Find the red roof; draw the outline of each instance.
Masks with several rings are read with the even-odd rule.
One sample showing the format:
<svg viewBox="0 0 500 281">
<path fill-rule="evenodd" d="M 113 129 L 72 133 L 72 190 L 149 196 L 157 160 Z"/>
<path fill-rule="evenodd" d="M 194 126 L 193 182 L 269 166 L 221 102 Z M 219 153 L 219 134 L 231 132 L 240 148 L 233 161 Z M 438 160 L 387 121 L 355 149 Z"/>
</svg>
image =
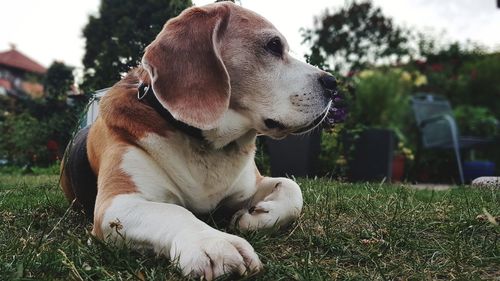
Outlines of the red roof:
<svg viewBox="0 0 500 281">
<path fill-rule="evenodd" d="M 46 68 L 41 65 L 18 51 L 14 48 L 10 50 L 0 53 L 0 65 L 4 65 L 15 68 L 30 72 L 38 73 L 43 74 L 46 72 Z"/>
</svg>

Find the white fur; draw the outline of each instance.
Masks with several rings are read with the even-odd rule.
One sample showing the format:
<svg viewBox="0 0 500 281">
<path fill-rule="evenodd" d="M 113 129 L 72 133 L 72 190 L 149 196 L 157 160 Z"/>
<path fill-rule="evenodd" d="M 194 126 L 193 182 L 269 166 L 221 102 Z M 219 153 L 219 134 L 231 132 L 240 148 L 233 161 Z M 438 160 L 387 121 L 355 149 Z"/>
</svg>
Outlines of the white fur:
<svg viewBox="0 0 500 281">
<path fill-rule="evenodd" d="M 212 210 L 219 204 L 221 200 L 242 193 L 243 197 L 240 202 L 246 200 L 255 193 L 256 188 L 255 181 L 255 167 L 253 161 L 253 152 L 241 158 L 238 152 L 233 152 L 222 150 L 214 150 L 209 147 L 205 148 L 198 143 L 181 134 L 177 134 L 167 138 L 162 137 L 154 134 L 150 134 L 139 142 L 140 146 L 147 152 L 141 152 L 137 149 L 132 149 L 125 155 L 122 167 L 133 179 L 139 190 L 149 198 L 153 197 L 155 201 L 170 202 L 168 198 L 159 197 L 155 194 L 168 193 L 178 195 L 181 205 L 197 213 L 206 213 Z M 143 153 L 143 157 L 149 160 L 137 160 L 137 153 Z M 138 170 L 137 165 L 143 167 Z M 155 177 L 159 179 L 150 179 Z"/>
<path fill-rule="evenodd" d="M 204 132 L 204 137 L 211 143 L 214 148 L 219 149 L 225 146 L 234 140 L 238 140 L 239 144 L 244 145 L 254 141 L 255 130 L 254 131 L 250 120 L 245 116 L 235 111 L 235 110 L 230 109 L 225 112 L 218 125 L 215 129 L 209 130 Z M 248 134 L 247 138 L 242 137 Z"/>
<path fill-rule="evenodd" d="M 114 198 L 111 205 L 106 210 L 102 225 L 103 233 L 108 241 L 119 243 L 127 242 L 132 248 L 151 248 L 157 253 L 167 256 L 180 267 L 185 275 L 202 276 L 209 280 L 228 272 L 235 271 L 241 274 L 248 272 L 253 273 L 261 269 L 262 265 L 252 246 L 242 238 L 216 230 L 201 221 L 185 208 L 174 204 L 159 203 L 146 200 L 138 194 L 119 195 Z"/>
<path fill-rule="evenodd" d="M 254 198 L 248 208 L 245 208 L 239 211 L 233 216 L 231 224 L 238 229 L 246 231 L 278 227 L 284 226 L 297 219 L 300 215 L 302 209 L 303 201 L 302 194 L 299 186 L 292 180 L 285 178 L 266 178 L 261 181 L 259 188 L 266 190 L 264 198 Z M 254 212 L 250 212 L 252 207 Z"/>
</svg>

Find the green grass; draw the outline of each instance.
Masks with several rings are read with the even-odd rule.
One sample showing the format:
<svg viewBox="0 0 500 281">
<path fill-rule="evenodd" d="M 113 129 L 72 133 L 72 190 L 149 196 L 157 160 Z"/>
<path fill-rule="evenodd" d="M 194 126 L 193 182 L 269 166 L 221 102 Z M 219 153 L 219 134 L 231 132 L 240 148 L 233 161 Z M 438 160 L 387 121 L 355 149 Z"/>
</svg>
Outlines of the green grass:
<svg viewBox="0 0 500 281">
<path fill-rule="evenodd" d="M 322 180 L 300 180 L 305 198 L 305 205 L 301 219 L 287 230 L 272 234 L 254 233 L 243 235 L 254 246 L 265 266 L 265 271 L 252 279 L 261 280 L 479 280 L 500 280 L 500 227 L 489 221 L 486 213 L 496 216 L 500 215 L 500 190 L 461 188 L 437 192 L 412 190 L 405 187 L 373 184 L 344 184 Z M 108 245 L 92 238 L 89 233 L 91 226 L 80 213 L 69 210 L 57 185 L 58 176 L 38 176 L 2 175 L 0 179 L 0 280 L 183 280 L 178 271 L 165 258 L 149 253 L 140 253 Z"/>
</svg>

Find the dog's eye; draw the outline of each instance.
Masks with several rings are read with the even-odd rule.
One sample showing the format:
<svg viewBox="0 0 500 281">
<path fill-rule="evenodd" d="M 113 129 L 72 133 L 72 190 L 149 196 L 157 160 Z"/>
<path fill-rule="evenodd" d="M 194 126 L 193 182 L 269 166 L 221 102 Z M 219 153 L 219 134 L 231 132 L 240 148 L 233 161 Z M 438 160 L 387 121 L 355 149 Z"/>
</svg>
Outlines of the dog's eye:
<svg viewBox="0 0 500 281">
<path fill-rule="evenodd" d="M 283 54 L 283 47 L 280 38 L 276 37 L 267 42 L 266 49 L 274 55 L 281 57 Z"/>
</svg>

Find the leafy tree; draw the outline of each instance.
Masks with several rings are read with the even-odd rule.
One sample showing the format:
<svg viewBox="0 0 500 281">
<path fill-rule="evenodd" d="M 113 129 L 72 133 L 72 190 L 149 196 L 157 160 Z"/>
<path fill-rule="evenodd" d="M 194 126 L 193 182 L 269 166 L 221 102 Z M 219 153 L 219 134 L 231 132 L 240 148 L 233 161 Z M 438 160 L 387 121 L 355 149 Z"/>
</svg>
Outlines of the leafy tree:
<svg viewBox="0 0 500 281">
<path fill-rule="evenodd" d="M 44 88 L 46 99 L 50 100 L 59 101 L 66 101 L 67 92 L 71 89 L 71 87 L 74 83 L 73 67 L 67 66 L 62 62 L 54 61 L 48 69 L 44 81 Z"/>
<path fill-rule="evenodd" d="M 168 19 L 178 15 L 183 10 L 192 5 L 190 0 L 102 0 L 99 10 L 98 15 L 91 15 L 88 22 L 83 31 L 83 35 L 86 41 L 85 52 L 83 63 L 85 68 L 83 88 L 87 90 L 94 90 L 110 86 L 120 79 L 120 75 L 139 63 L 145 48 L 155 37 Z"/>
<path fill-rule="evenodd" d="M 327 11 L 315 20 L 315 28 L 303 31 L 304 41 L 312 44 L 311 51 L 306 57 L 310 63 L 326 68 L 332 65 L 335 71 L 356 71 L 377 63 L 398 62 L 403 57 L 410 54 L 409 41 L 409 32 L 394 25 L 392 19 L 384 15 L 379 7 L 374 7 L 371 1 L 357 2 L 351 0 L 348 4 L 332 13 Z"/>
<path fill-rule="evenodd" d="M 46 146 L 45 150 L 48 155 L 56 153 L 45 159 L 45 161 L 54 160 L 53 157 L 60 157 L 64 148 L 70 139 L 72 133 L 76 126 L 86 101 L 82 96 L 74 97 L 71 106 L 68 102 L 68 93 L 71 89 L 74 83 L 73 67 L 68 66 L 61 62 L 56 61 L 51 64 L 47 71 L 44 82 L 45 98 L 42 104 L 38 106 L 38 111 L 32 114 L 38 119 L 46 134 L 43 140 Z M 53 148 L 58 150 L 51 152 L 47 150 L 51 143 Z"/>
</svg>

